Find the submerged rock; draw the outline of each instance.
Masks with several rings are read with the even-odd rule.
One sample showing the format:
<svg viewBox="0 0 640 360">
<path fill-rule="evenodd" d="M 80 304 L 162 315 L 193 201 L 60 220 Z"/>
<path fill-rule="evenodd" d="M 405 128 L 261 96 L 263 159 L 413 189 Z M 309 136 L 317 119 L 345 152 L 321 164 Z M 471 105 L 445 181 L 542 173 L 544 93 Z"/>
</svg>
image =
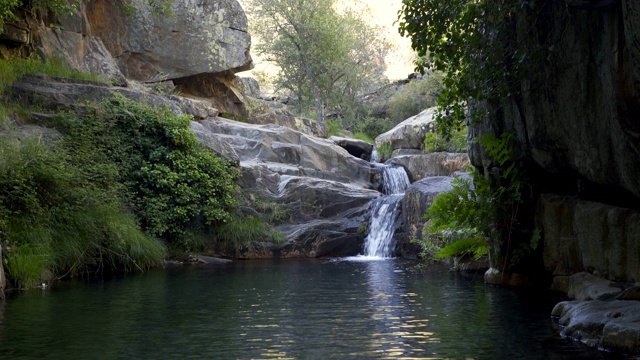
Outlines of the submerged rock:
<svg viewBox="0 0 640 360">
<path fill-rule="evenodd" d="M 517 273 L 505 272 L 495 268 L 489 268 L 484 274 L 484 279 L 485 283 L 496 285 L 518 286 L 522 286 L 531 285 L 531 282 L 526 275 Z"/>
</svg>

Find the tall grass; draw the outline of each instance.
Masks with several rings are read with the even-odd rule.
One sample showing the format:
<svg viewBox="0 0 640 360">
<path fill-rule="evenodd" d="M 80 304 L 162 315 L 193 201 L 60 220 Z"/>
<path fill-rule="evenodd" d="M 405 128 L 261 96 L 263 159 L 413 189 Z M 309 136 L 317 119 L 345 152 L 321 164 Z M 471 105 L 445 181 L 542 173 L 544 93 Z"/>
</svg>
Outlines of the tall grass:
<svg viewBox="0 0 640 360">
<path fill-rule="evenodd" d="M 258 216 L 253 216 L 243 217 L 235 216 L 230 220 L 218 228 L 215 237 L 217 241 L 226 244 L 236 246 L 241 246 L 251 242 L 264 241 L 269 239 L 270 226 Z"/>
<path fill-rule="evenodd" d="M 0 240 L 6 244 L 7 274 L 16 286 L 23 288 L 32 287 L 57 275 L 72 275 L 90 271 L 101 271 L 141 269 L 158 264 L 165 256 L 164 244 L 144 234 L 140 229 L 133 215 L 122 207 L 118 198 L 113 196 L 117 191 L 116 184 L 95 182 L 101 174 L 87 172 L 73 164 L 73 156 L 58 145 L 44 145 L 36 137 L 20 141 L 10 141 L 5 138 L 0 143 Z"/>
<path fill-rule="evenodd" d="M 46 62 L 36 58 L 23 58 L 14 57 L 7 59 L 0 59 L 0 92 L 3 92 L 7 86 L 15 82 L 25 75 L 32 73 L 43 73 L 50 76 L 97 81 L 106 83 L 107 80 L 97 75 L 78 71 L 71 69 L 65 65 L 63 59 L 54 59 Z"/>
</svg>

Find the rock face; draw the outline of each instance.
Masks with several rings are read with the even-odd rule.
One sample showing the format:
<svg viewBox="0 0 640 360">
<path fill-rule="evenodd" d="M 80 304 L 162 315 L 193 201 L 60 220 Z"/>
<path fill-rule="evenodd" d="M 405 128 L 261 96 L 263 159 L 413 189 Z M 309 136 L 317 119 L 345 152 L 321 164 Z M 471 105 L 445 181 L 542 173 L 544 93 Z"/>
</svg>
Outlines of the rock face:
<svg viewBox="0 0 640 360">
<path fill-rule="evenodd" d="M 625 190 L 640 197 L 640 135 L 640 126 L 637 120 L 640 110 L 640 52 L 637 45 L 640 41 L 640 3 L 633 1 L 620 1 L 609 7 L 591 11 L 568 7 L 561 2 L 555 2 L 549 9 L 553 23 L 535 25 L 534 30 L 518 39 L 534 46 L 539 46 L 537 33 L 552 31 L 555 53 L 533 73 L 520 83 L 522 98 L 503 103 L 505 115 L 477 125 L 475 131 L 477 135 L 489 132 L 512 132 L 521 148 L 526 152 L 527 159 L 549 173 L 566 174 L 578 174 L 590 182 Z M 478 166 L 488 163 L 476 146 L 471 155 L 472 164 Z"/>
<path fill-rule="evenodd" d="M 389 164 L 398 165 L 404 167 L 408 175 L 412 182 L 417 181 L 430 176 L 450 176 L 457 171 L 461 171 L 470 165 L 468 157 L 466 153 L 450 153 L 441 152 L 437 153 L 432 153 L 416 155 L 407 155 L 397 156 L 389 160 Z"/>
<path fill-rule="evenodd" d="M 640 212 L 595 202 L 583 201 L 549 194 L 540 196 L 537 218 L 544 237 L 544 261 L 545 269 L 554 276 L 567 276 L 579 272 L 588 271 L 600 277 L 615 281 L 640 281 Z"/>
<path fill-rule="evenodd" d="M 176 96 L 162 96 L 129 88 L 117 87 L 99 82 L 51 77 L 41 74 L 30 74 L 10 86 L 9 96 L 18 102 L 27 105 L 38 105 L 51 110 L 76 110 L 85 106 L 89 102 L 100 102 L 119 94 L 135 101 L 146 103 L 153 107 L 166 107 L 178 115 L 189 114 L 198 119 L 210 112 L 214 115 L 218 111 L 205 101 L 192 99 Z"/>
<path fill-rule="evenodd" d="M 546 3 L 542 22 L 532 23 L 533 19 L 521 19 L 520 27 L 532 30 L 513 34 L 518 43 L 532 49 L 554 45 L 546 60 L 530 65 L 534 67 L 517 85 L 518 95 L 503 99 L 499 106 L 501 114 L 485 119 L 470 128 L 473 138 L 488 133 L 498 135 L 512 132 L 516 151 L 523 153 L 523 166 L 528 172 L 533 198 L 529 206 L 543 205 L 534 215 L 525 213 L 518 223 L 543 227 L 544 263 L 546 270 L 556 275 L 570 275 L 577 272 L 588 271 L 611 280 L 638 280 L 638 240 L 637 217 L 628 208 L 637 208 L 640 200 L 640 112 L 640 3 L 636 1 L 571 1 Z M 496 166 L 477 144 L 472 144 L 470 154 L 471 163 L 486 173 L 495 173 Z M 553 193 L 563 197 L 553 198 L 542 193 Z"/>
<path fill-rule="evenodd" d="M 392 151 L 405 150 L 419 150 L 423 147 L 424 139 L 426 133 L 433 130 L 433 117 L 435 108 L 430 108 L 414 116 L 409 118 L 397 125 L 392 129 L 385 133 L 378 136 L 375 140 L 376 147 L 379 149 L 385 144 L 389 145 Z"/>
<path fill-rule="evenodd" d="M 74 69 L 85 72 L 102 75 L 116 84 L 121 85 L 126 85 L 126 80 L 115 61 L 99 37 L 93 36 L 86 36 L 79 33 L 67 31 L 47 29 L 42 29 L 39 33 L 37 38 L 38 44 L 36 45 L 42 59 L 63 59 L 67 66 Z"/>
<path fill-rule="evenodd" d="M 423 218 L 426 212 L 433 202 L 436 196 L 441 193 L 453 190 L 451 183 L 454 178 L 446 176 L 435 176 L 425 178 L 412 183 L 407 189 L 402 204 L 402 222 L 404 238 L 402 242 L 402 253 L 407 256 L 418 253 L 414 245 L 410 243 L 410 239 L 423 239 L 422 231 L 428 219 Z"/>
<path fill-rule="evenodd" d="M 80 3 L 77 14 L 57 20 L 63 30 L 52 30 L 48 28 L 48 18 L 44 24 L 26 26 L 27 35 L 34 38 L 34 47 L 40 56 L 47 60 L 62 58 L 68 66 L 81 71 L 90 71 L 101 75 L 118 85 L 124 85 L 127 80 L 149 83 L 172 82 L 181 95 L 208 99 L 216 109 L 238 116 L 247 115 L 241 87 L 234 74 L 252 68 L 252 63 L 249 51 L 251 40 L 247 30 L 247 18 L 237 0 L 173 1 L 170 15 L 158 14 L 147 0 L 134 0 L 126 3 L 117 1 L 97 0 Z M 20 32 L 14 32 L 13 38 L 6 40 L 13 43 Z"/>
<path fill-rule="evenodd" d="M 276 228 L 285 236 L 287 241 L 276 253 L 281 257 L 349 256 L 358 254 L 362 249 L 364 235 L 357 230 L 365 222 L 370 201 L 381 194 L 370 188 L 373 171 L 369 163 L 350 154 L 344 149 L 327 140 L 304 134 L 289 128 L 273 124 L 265 125 L 248 124 L 220 118 L 191 123 L 192 127 L 205 145 L 221 155 L 240 164 L 242 173 L 239 184 L 245 191 L 256 192 L 273 200 L 286 208 L 291 215 L 291 221 Z M 233 255 L 247 258 L 274 256 L 270 249 L 253 248 L 238 251 Z"/>
<path fill-rule="evenodd" d="M 247 29 L 247 18 L 241 6 L 236 0 L 210 0 L 198 1 L 190 0 L 173 2 L 171 6 L 172 12 L 170 16 L 155 13 L 146 0 L 133 0 L 127 4 L 136 9 L 129 15 L 122 3 L 105 0 L 96 0 L 83 5 L 79 15 L 62 21 L 65 30 L 99 37 L 116 60 L 121 70 L 128 78 L 146 82 L 156 82 L 162 80 L 184 78 L 196 75 L 248 70 L 251 65 L 249 50 L 251 41 Z"/>
</svg>

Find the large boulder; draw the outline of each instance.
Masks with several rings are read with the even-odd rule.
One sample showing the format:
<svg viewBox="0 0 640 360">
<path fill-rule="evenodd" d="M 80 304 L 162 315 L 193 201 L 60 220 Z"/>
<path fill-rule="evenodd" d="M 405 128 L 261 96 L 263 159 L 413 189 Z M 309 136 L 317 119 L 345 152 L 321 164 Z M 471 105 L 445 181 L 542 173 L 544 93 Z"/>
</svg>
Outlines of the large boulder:
<svg viewBox="0 0 640 360">
<path fill-rule="evenodd" d="M 40 55 L 44 59 L 61 59 L 69 67 L 81 71 L 100 75 L 114 83 L 120 85 L 126 85 L 126 80 L 116 62 L 99 37 L 93 36 L 86 36 L 76 32 L 51 29 L 44 28 L 38 32 L 36 39 L 36 48 Z"/>
<path fill-rule="evenodd" d="M 451 176 L 457 171 L 462 171 L 470 165 L 468 157 L 466 153 L 454 153 L 439 152 L 417 155 L 404 155 L 394 157 L 387 162 L 391 164 L 401 166 L 405 169 L 412 182 L 420 180 L 426 177 L 437 176 Z"/>
<path fill-rule="evenodd" d="M 365 160 L 370 161 L 373 149 L 373 145 L 365 141 L 351 138 L 347 138 L 335 136 L 331 136 L 329 140 L 348 151 L 351 155 Z"/>
<path fill-rule="evenodd" d="M 231 71 L 236 72 L 247 70 L 251 67 L 251 58 L 249 54 L 251 39 L 247 29 L 247 17 L 237 0 L 176 1 L 171 4 L 172 13 L 168 15 L 159 14 L 149 4 L 148 0 L 133 0 L 126 3 L 106 0 L 96 0 L 82 4 L 78 15 L 63 19 L 62 24 L 65 30 L 99 37 L 114 57 L 125 76 L 132 79 L 147 82 L 156 82 L 162 80 L 184 78 L 200 74 L 211 74 Z"/>
<path fill-rule="evenodd" d="M 590 346 L 631 354 L 640 354 L 640 301 L 632 301 L 614 300 L 616 301 L 564 301 L 556 305 L 552 311 L 552 317 L 558 318 L 558 324 L 562 326 L 562 335 L 579 341 Z"/>
<path fill-rule="evenodd" d="M 34 34 L 34 47 L 45 60 L 61 58 L 74 69 L 100 74 L 122 86 L 126 80 L 153 84 L 170 82 L 175 84 L 175 92 L 185 96 L 205 98 L 217 109 L 235 116 L 246 116 L 246 110 L 241 85 L 234 74 L 252 68 L 252 61 L 249 53 L 251 38 L 247 31 L 247 18 L 242 8 L 236 0 L 175 1 L 171 3 L 171 14 L 160 14 L 148 0 L 117 1 L 96 0 L 80 3 L 76 14 L 58 19 L 45 18 L 43 23 L 28 29 Z M 50 30 L 47 25 L 54 20 L 63 30 Z"/>
<path fill-rule="evenodd" d="M 326 125 L 309 118 L 295 115 L 285 108 L 272 108 L 271 106 L 272 102 L 270 102 L 258 99 L 250 99 L 251 106 L 258 106 L 263 110 L 259 112 L 250 111 L 247 122 L 254 124 L 258 124 L 262 125 L 269 124 L 275 124 L 293 129 L 301 132 L 305 134 L 325 138 L 328 134 L 328 128 Z"/>
<path fill-rule="evenodd" d="M 569 299 L 582 300 L 611 300 L 615 298 L 623 292 L 623 288 L 619 283 L 615 283 L 611 281 L 597 277 L 587 272 L 582 272 L 567 276 L 556 276 L 551 286 L 551 290 L 560 291 L 566 293 Z"/>
<path fill-rule="evenodd" d="M 394 151 L 402 149 L 407 150 L 419 150 L 423 148 L 424 139 L 427 132 L 433 131 L 434 124 L 434 120 L 433 116 L 436 109 L 430 108 L 420 113 L 405 120 L 387 132 L 376 137 L 375 142 L 377 148 L 379 149 L 384 145 L 390 146 L 391 150 Z"/>
<path fill-rule="evenodd" d="M 418 240 L 423 239 L 423 229 L 429 219 L 424 219 L 424 215 L 432 204 L 436 196 L 444 192 L 451 191 L 453 188 L 451 184 L 454 178 L 446 176 L 439 176 L 435 177 L 429 177 L 412 183 L 406 190 L 402 205 L 402 222 L 404 238 L 402 242 L 402 251 L 405 256 L 415 255 L 418 250 L 410 241 L 414 239 Z"/>
<path fill-rule="evenodd" d="M 341 182 L 367 188 L 371 187 L 372 168 L 368 162 L 350 155 L 347 151 L 325 139 L 307 135 L 289 128 L 273 124 L 263 125 L 249 124 L 221 118 L 200 121 L 201 125 L 209 132 L 210 136 L 218 137 L 220 142 L 225 142 L 233 147 L 242 167 L 267 169 L 272 172 L 284 175 L 305 176 Z M 257 174 L 260 172 L 251 172 Z"/>
<path fill-rule="evenodd" d="M 350 154 L 344 149 L 327 140 L 307 135 L 289 128 L 273 124 L 263 125 L 249 124 L 221 118 L 214 118 L 192 123 L 192 128 L 207 147 L 229 159 L 239 162 L 241 169 L 240 187 L 245 191 L 258 193 L 269 198 L 284 208 L 291 215 L 288 223 L 278 226 L 277 230 L 285 236 L 286 243 L 277 250 L 257 244 L 233 250 L 232 256 L 248 258 L 279 256 L 284 257 L 353 256 L 361 251 L 364 235 L 357 231 L 365 221 L 370 201 L 381 194 L 371 188 L 372 167 L 369 163 Z"/>
<path fill-rule="evenodd" d="M 616 281 L 640 281 L 640 220 L 640 211 L 556 195 L 546 194 L 540 197 L 537 215 L 537 225 L 542 231 L 544 242 L 544 264 L 547 271 L 554 276 L 567 276 L 577 273 L 587 271 L 606 279 Z"/>
</svg>

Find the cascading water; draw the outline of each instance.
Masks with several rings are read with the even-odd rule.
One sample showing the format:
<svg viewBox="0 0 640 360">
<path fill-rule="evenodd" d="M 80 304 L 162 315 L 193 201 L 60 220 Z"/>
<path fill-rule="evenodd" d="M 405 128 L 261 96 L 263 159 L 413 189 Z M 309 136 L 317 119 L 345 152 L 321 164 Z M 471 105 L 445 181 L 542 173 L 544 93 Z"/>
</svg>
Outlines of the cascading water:
<svg viewBox="0 0 640 360">
<path fill-rule="evenodd" d="M 382 174 L 383 180 L 383 191 L 385 195 L 381 196 L 373 202 L 369 227 L 369 234 L 365 240 L 365 257 L 371 257 L 388 258 L 393 256 L 394 245 L 394 234 L 400 214 L 399 207 L 404 196 L 404 192 L 410 183 L 404 168 L 397 166 L 377 164 L 376 166 Z"/>
</svg>

